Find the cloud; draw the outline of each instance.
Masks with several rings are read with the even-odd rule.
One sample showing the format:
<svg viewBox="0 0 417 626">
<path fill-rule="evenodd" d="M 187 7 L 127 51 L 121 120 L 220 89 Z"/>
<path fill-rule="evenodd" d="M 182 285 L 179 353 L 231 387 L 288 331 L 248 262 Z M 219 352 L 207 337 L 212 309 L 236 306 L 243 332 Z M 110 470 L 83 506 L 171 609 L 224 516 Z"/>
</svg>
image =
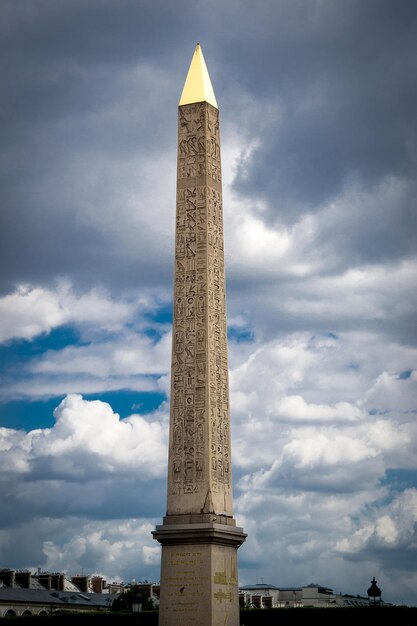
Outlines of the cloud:
<svg viewBox="0 0 417 626">
<path fill-rule="evenodd" d="M 95 377 L 77 376 L 70 377 L 55 377 L 22 379 L 15 383 L 5 384 L 1 389 L 3 402 L 22 400 L 32 401 L 33 400 L 59 397 L 68 393 L 78 393 L 88 395 L 129 390 L 140 392 L 166 393 L 169 383 L 166 376 L 155 379 L 146 376 L 120 377 L 108 380 Z"/>
<path fill-rule="evenodd" d="M 382 506 L 370 507 L 369 512 L 362 511 L 353 523 L 349 534 L 337 541 L 335 548 L 342 554 L 345 559 L 355 562 L 376 558 L 381 562 L 381 568 L 389 567 L 389 582 L 390 588 L 395 590 L 399 597 L 406 595 L 411 592 L 415 583 L 414 564 L 416 553 L 417 489 L 409 488 L 400 493 L 387 503 Z"/>
<path fill-rule="evenodd" d="M 88 374 L 103 378 L 108 378 L 112 376 L 134 376 L 140 374 L 157 374 L 166 373 L 169 362 L 171 346 L 171 333 L 167 332 L 157 341 L 138 333 L 125 333 L 122 338 L 113 340 L 112 342 L 85 346 L 70 346 L 60 351 L 52 351 L 46 352 L 35 362 L 30 367 L 30 372 L 37 374 Z"/>
<path fill-rule="evenodd" d="M 268 493 L 277 489 L 287 488 L 294 491 L 305 490 L 309 491 L 356 492 L 367 489 L 367 485 L 376 489 L 383 477 L 390 460 L 397 457 L 405 446 L 409 446 L 413 429 L 411 425 L 400 427 L 388 419 L 372 421 L 364 417 L 361 424 L 345 426 L 312 427 L 288 428 L 283 434 L 268 424 L 269 433 L 279 445 L 274 458 L 272 445 L 267 448 L 264 442 L 264 459 L 263 468 L 250 475 L 245 475 L 242 479 L 241 489 L 252 489 Z M 246 459 L 246 468 L 250 459 Z"/>
<path fill-rule="evenodd" d="M 1 448 L 6 451 L 2 459 L 4 472 L 41 473 L 50 480 L 65 477 L 79 480 L 91 474 L 104 476 L 126 468 L 140 472 L 143 477 L 159 476 L 165 467 L 166 461 L 165 439 L 166 434 L 158 422 L 147 421 L 143 416 L 135 415 L 121 421 L 108 404 L 97 400 L 93 401 L 84 400 L 80 395 L 73 394 L 67 396 L 53 412 L 56 422 L 53 428 L 49 429 L 31 431 L 24 436 L 18 431 L 10 433 L 7 429 L 2 429 L 5 440 Z M 21 461 L 26 458 L 26 465 Z"/>
<path fill-rule="evenodd" d="M 356 554 L 363 551 L 384 548 L 392 549 L 397 546 L 413 548 L 415 532 L 415 524 L 417 520 L 417 490 L 409 489 L 397 496 L 389 505 L 373 511 L 373 521 L 359 522 L 356 530 L 351 536 L 341 539 L 336 546 L 341 552 Z"/>
<path fill-rule="evenodd" d="M 307 422 L 311 420 L 317 422 L 324 421 L 322 422 L 352 421 L 356 421 L 363 417 L 363 411 L 359 408 L 345 402 L 336 403 L 334 406 L 311 404 L 306 403 L 304 399 L 300 396 L 288 396 L 284 397 L 277 407 L 278 413 L 288 420 L 299 420 Z"/>
<path fill-rule="evenodd" d="M 240 64 L 239 82 L 259 99 L 273 103 L 281 113 L 278 123 L 274 121 L 259 131 L 256 124 L 252 124 L 253 136 L 259 140 L 259 149 L 253 153 L 250 167 L 245 167 L 245 177 L 236 179 L 236 186 L 241 192 L 268 199 L 271 218 L 279 215 L 290 222 L 305 210 L 313 210 L 341 194 L 346 186 L 354 180 L 374 187 L 391 174 L 401 170 L 407 173 L 408 182 L 413 178 L 415 154 L 406 138 L 416 133 L 411 104 L 416 96 L 414 88 L 410 88 L 410 71 L 415 62 L 410 55 L 410 45 L 415 32 L 414 11 L 411 3 L 405 3 L 397 14 L 390 2 L 379 3 L 371 2 L 365 8 L 358 2 L 345 6 L 338 2 L 330 7 L 317 3 L 295 2 L 269 8 L 268 19 L 255 20 L 245 37 L 246 41 L 252 37 L 257 42 L 245 64 Z M 267 68 L 262 66 L 265 58 L 274 60 Z M 237 56 L 236 46 L 228 45 Z"/>
<path fill-rule="evenodd" d="M 159 581 L 160 546 L 152 539 L 151 532 L 154 528 L 153 520 L 140 518 L 119 519 L 115 521 L 91 521 L 82 518 L 67 516 L 53 518 L 35 518 L 24 524 L 16 524 L 12 533 L 7 533 L 7 538 L 0 535 L 0 551 L 2 562 L 12 563 L 17 567 L 36 569 L 32 564 L 39 564 L 44 570 L 66 572 L 68 577 L 85 572 L 104 576 L 110 582 L 130 582 L 137 579 L 140 571 L 140 580 Z"/>
<path fill-rule="evenodd" d="M 159 574 L 160 548 L 152 538 L 151 531 L 155 528 L 149 521 L 138 519 L 121 520 L 116 523 L 102 523 L 99 528 L 94 524 L 86 522 L 80 527 L 81 533 L 76 531 L 69 541 L 63 545 L 52 541 L 45 541 L 43 547 L 47 571 L 65 571 L 70 573 L 94 569 L 94 573 L 101 574 L 110 582 L 115 581 L 129 582 L 137 576 L 138 562 L 143 573 L 141 580 L 147 579 L 156 580 L 155 573 Z"/>
<path fill-rule="evenodd" d="M 255 341 L 234 353 L 233 343 L 230 376 L 234 442 L 234 462 L 240 477 L 246 472 L 255 472 L 253 480 L 267 488 L 275 489 L 284 484 L 291 489 L 331 489 L 341 491 L 365 488 L 365 483 L 377 485 L 388 467 L 416 467 L 412 458 L 416 451 L 415 404 L 416 383 L 407 363 L 415 362 L 416 352 L 393 343 L 381 345 L 378 334 L 357 333 L 314 335 L 303 333 L 290 335 L 263 344 Z M 247 474 L 242 488 L 246 489 L 249 479 Z M 386 364 L 390 372 L 379 370 Z"/>
<path fill-rule="evenodd" d="M 367 405 L 372 408 L 375 413 L 383 413 L 387 411 L 400 411 L 406 413 L 412 413 L 416 411 L 417 403 L 417 391 L 416 386 L 417 372 L 413 370 L 405 370 L 399 375 L 393 372 L 383 371 L 377 378 L 374 384 L 367 394 L 366 399 Z"/>
<path fill-rule="evenodd" d="M 232 374 L 233 383 L 231 395 L 236 517 L 249 534 L 248 543 L 240 552 L 241 583 L 251 579 L 252 569 L 262 563 L 263 575 L 273 576 L 271 553 L 289 574 L 285 584 L 300 584 L 330 576 L 333 586 L 346 575 L 353 580 L 349 562 L 361 561 L 371 574 L 382 558 L 377 549 L 370 553 L 367 543 L 347 548 L 346 537 L 362 536 L 371 525 L 382 543 L 399 534 L 383 509 L 379 523 L 374 522 L 380 501 L 396 501 L 397 496 L 382 482 L 387 468 L 406 466 L 405 450 L 409 450 L 409 468 L 415 467 L 415 443 L 417 439 L 413 416 L 407 413 L 408 407 L 375 418 L 366 411 L 375 366 L 373 350 L 378 350 L 377 337 L 365 336 L 363 352 L 357 353 L 358 369 L 346 368 L 343 346 L 348 338 L 332 336 L 311 338 L 304 334 L 273 343 L 245 346 L 246 358 Z M 3 515 L 3 558 L 10 558 L 10 546 L 15 546 L 29 521 L 33 519 L 35 544 L 16 551 L 19 566 L 33 562 L 74 573 L 83 567 L 113 578 L 137 577 L 139 567 L 142 575 L 158 581 L 159 548 L 147 534 L 157 522 L 165 496 L 167 414 L 162 412 L 120 420 L 108 404 L 70 395 L 55 409 L 56 426 L 27 433 L 2 429 L 3 493 L 9 493 Z M 346 401 L 326 404 L 313 402 L 316 383 L 309 389 L 312 371 L 323 377 L 322 399 L 340 398 L 340 392 L 326 385 L 326 368 L 331 368 L 342 389 L 347 386 L 343 376 L 355 382 Z M 263 395 L 253 417 L 240 407 L 236 410 L 237 385 L 246 386 L 244 376 L 258 376 L 251 388 L 256 390 L 261 379 L 270 395 Z M 401 394 L 401 384 L 413 386 L 412 375 L 394 378 Z M 387 346 L 393 357 L 393 364 L 403 365 L 399 348 Z M 64 531 L 54 523 L 65 519 Z M 24 483 L 17 480 L 20 474 L 26 475 Z M 129 558 L 133 551 L 137 556 L 135 563 Z M 379 392 L 373 391 L 372 406 Z"/>
<path fill-rule="evenodd" d="M 404 589 L 411 593 L 413 576 L 415 512 L 414 508 L 417 433 L 415 423 L 415 390 L 414 370 L 408 365 L 416 360 L 415 349 L 392 342 L 382 343 L 379 334 L 366 331 L 326 335 L 297 333 L 263 343 L 256 340 L 242 346 L 232 346 L 231 395 L 236 518 L 248 533 L 248 541 L 240 550 L 240 577 L 253 582 L 255 571 L 270 580 L 277 580 L 273 563 L 278 561 L 286 585 L 306 584 L 315 580 L 329 581 L 331 587 L 365 595 L 368 583 L 376 571 L 382 588 L 393 598 L 404 599 Z M 346 579 L 354 582 L 352 590 L 346 590 Z"/>
<path fill-rule="evenodd" d="M 122 421 L 105 402 L 84 400 L 80 395 L 68 395 L 54 411 L 56 423 L 52 429 L 39 429 L 27 432 L 1 428 L 1 485 L 4 505 L 1 515 L 0 553 L 2 562 L 24 567 L 37 563 L 54 571 L 65 571 L 72 575 L 83 568 L 105 574 L 110 579 L 123 579 L 127 572 L 132 578 L 138 575 L 138 564 L 145 577 L 148 569 L 154 581 L 159 568 L 159 546 L 155 544 L 150 533 L 155 524 L 154 517 L 159 514 L 165 493 L 167 433 L 167 415 L 160 412 L 143 416 L 134 414 Z M 19 474 L 26 476 L 24 481 L 18 481 Z M 144 487 L 147 492 L 146 499 L 141 494 Z M 24 540 L 30 533 L 31 543 Z M 132 493 L 137 493 L 139 498 L 132 498 Z"/>
<path fill-rule="evenodd" d="M 25 398 L 30 399 L 56 397 L 70 393 L 88 394 L 120 390 L 147 391 L 169 394 L 168 370 L 170 361 L 171 333 L 165 324 L 146 322 L 140 317 L 133 316 L 122 332 L 105 331 L 105 325 L 97 327 L 84 319 L 74 327 L 81 332 L 86 343 L 36 352 L 32 358 L 14 363 L 10 361 L 0 384 L 2 402 Z M 130 328 L 135 325 L 136 333 Z M 131 305 L 132 312 L 137 308 Z"/>
<path fill-rule="evenodd" d="M 416 116 L 415 1 L 378 0 L 326 3 L 319 1 L 195 3 L 134 2 L 37 2 L 4 2 L 1 30 L 2 85 L 1 206 L 0 338 L 4 366 L 1 409 L 13 419 L 29 400 L 57 397 L 56 422 L 50 429 L 1 429 L 2 494 L 0 559 L 11 566 L 96 571 L 110 578 L 159 578 L 159 549 L 149 532 L 163 516 L 169 387 L 170 318 L 175 218 L 175 164 L 177 104 L 198 33 L 221 110 L 226 265 L 230 340 L 229 354 L 236 514 L 249 536 L 239 552 L 241 583 L 252 583 L 260 575 L 274 584 L 298 585 L 316 581 L 342 591 L 364 594 L 375 573 L 388 601 L 415 600 L 415 569 L 416 409 Z M 166 396 L 157 412 L 121 419 L 109 405 L 98 401 L 110 390 L 154 391 Z"/>
<path fill-rule="evenodd" d="M 93 289 L 86 293 L 79 295 L 75 294 L 69 284 L 61 281 L 55 289 L 23 285 L 18 286 L 13 293 L 0 298 L 0 312 L 1 316 L 0 333 L 0 342 L 12 339 L 32 339 L 41 333 L 48 333 L 55 328 L 70 323 L 81 325 L 88 325 L 99 324 L 102 331 L 113 331 L 121 329 L 131 316 L 133 307 L 126 302 L 115 302 L 103 290 Z"/>
</svg>

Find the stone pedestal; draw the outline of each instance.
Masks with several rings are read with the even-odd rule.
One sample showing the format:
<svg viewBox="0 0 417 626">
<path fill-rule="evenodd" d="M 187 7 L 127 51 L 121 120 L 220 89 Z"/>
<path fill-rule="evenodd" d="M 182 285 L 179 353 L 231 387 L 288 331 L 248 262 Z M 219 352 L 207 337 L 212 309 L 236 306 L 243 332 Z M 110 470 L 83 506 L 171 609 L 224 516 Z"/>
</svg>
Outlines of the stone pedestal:
<svg viewBox="0 0 417 626">
<path fill-rule="evenodd" d="M 161 579 L 164 583 L 160 591 L 159 626 L 239 626 L 239 604 L 237 554 L 237 548 L 244 542 L 246 537 L 241 528 L 237 528 L 233 519 L 217 520 L 215 516 L 193 516 L 206 520 L 199 523 L 178 523 L 172 524 L 168 518 L 164 518 L 164 524 L 156 528 L 153 535 L 162 545 Z"/>
</svg>

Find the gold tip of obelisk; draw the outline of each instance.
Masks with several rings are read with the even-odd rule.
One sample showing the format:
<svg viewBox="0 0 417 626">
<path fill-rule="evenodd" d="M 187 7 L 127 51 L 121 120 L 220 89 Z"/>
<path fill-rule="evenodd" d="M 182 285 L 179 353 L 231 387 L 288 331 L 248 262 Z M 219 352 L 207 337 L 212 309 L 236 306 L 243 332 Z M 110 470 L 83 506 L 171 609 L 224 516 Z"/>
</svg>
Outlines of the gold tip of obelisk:
<svg viewBox="0 0 417 626">
<path fill-rule="evenodd" d="M 180 106 L 198 102 L 207 102 L 217 108 L 218 106 L 202 51 L 199 43 L 197 43 L 191 62 L 186 79 L 180 100 L 179 105 Z"/>
</svg>

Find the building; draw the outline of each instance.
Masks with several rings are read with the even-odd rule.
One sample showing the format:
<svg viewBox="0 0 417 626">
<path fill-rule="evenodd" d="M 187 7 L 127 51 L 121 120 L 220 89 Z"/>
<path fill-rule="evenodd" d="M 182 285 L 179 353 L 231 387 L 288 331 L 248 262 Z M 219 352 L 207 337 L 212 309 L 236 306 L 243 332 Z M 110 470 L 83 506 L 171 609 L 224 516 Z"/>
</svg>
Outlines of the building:
<svg viewBox="0 0 417 626">
<path fill-rule="evenodd" d="M 17 570 L 6 568 L 0 570 L 0 617 L 47 614 L 59 611 L 97 611 L 110 609 L 116 597 L 134 587 L 139 593 L 149 597 L 156 607 L 160 604 L 160 585 L 146 581 L 126 583 L 109 583 L 101 576 L 76 575 L 68 579 L 65 573 L 55 573 L 38 571 L 34 574 L 28 570 Z M 317 607 L 322 608 L 370 606 L 373 602 L 372 594 L 367 597 L 336 593 L 330 588 L 313 583 L 305 586 L 287 587 L 280 587 L 263 582 L 239 587 L 239 599 L 240 607 L 257 609 Z M 380 599 L 379 605 L 389 606 Z"/>
<path fill-rule="evenodd" d="M 313 583 L 303 587 L 278 587 L 270 584 L 258 583 L 257 584 L 243 586 L 239 588 L 240 605 L 250 608 L 291 608 L 314 607 L 324 608 L 369 606 L 370 602 L 368 597 L 358 596 L 354 596 L 346 594 L 336 594 L 332 589 Z"/>
<path fill-rule="evenodd" d="M 6 568 L 0 570 L 0 617 L 49 614 L 58 611 L 89 611 L 108 610 L 116 597 L 115 589 L 99 576 L 76 576 L 69 580 L 64 573 L 38 572 L 34 574 L 28 570 L 17 570 Z M 118 593 L 123 589 L 119 588 Z"/>
<path fill-rule="evenodd" d="M 279 588 L 271 584 L 257 583 L 258 584 L 239 587 L 239 598 L 241 607 L 254 608 L 275 608 L 279 606 L 279 595 L 280 591 Z"/>
</svg>

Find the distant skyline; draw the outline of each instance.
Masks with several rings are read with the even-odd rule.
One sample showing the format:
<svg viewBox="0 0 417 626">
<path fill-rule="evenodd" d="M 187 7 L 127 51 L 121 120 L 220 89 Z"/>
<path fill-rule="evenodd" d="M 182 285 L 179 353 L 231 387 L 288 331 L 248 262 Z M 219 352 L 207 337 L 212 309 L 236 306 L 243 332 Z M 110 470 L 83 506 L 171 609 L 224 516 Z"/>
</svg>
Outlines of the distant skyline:
<svg viewBox="0 0 417 626">
<path fill-rule="evenodd" d="M 343 593 L 364 596 L 374 575 L 387 603 L 417 605 L 417 350 L 416 79 L 417 4 L 411 0 L 324 0 L 209 1 L 203 5 L 186 0 L 167 3 L 157 0 L 36 0 L 3 0 L 0 7 L 2 83 L 1 103 L 0 458 L 0 566 L 101 574 L 109 580 L 159 580 L 160 548 L 150 534 L 165 512 L 175 213 L 177 107 L 195 45 L 201 44 L 220 111 L 221 126 L 235 518 L 249 536 L 238 552 L 240 585 L 263 581 L 282 588 L 316 583 Z"/>
</svg>

